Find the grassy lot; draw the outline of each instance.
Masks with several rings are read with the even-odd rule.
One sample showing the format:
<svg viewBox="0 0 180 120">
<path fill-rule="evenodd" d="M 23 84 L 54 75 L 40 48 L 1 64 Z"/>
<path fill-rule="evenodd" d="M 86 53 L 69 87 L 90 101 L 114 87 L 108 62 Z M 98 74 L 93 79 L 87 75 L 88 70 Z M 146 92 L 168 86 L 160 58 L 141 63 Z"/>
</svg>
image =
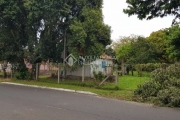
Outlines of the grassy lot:
<svg viewBox="0 0 180 120">
<path fill-rule="evenodd" d="M 94 82 L 91 82 L 94 80 L 90 80 L 84 82 L 86 83 L 82 83 L 81 81 L 75 80 L 70 80 L 60 81 L 60 84 L 57 84 L 57 79 L 47 78 L 47 76 L 42 76 L 37 80 L 39 81 L 34 81 L 16 80 L 14 79 L 10 81 L 12 82 L 26 84 L 30 85 L 34 85 L 50 87 L 62 88 L 76 90 L 87 91 L 92 92 L 104 97 L 115 98 L 123 100 L 136 100 L 136 96 L 133 95 L 133 91 L 137 88 L 137 85 L 141 84 L 148 80 L 150 80 L 149 75 L 150 74 L 148 74 L 143 77 L 138 77 L 137 74 L 136 72 L 134 76 L 127 75 L 121 76 L 119 77 L 118 86 L 119 89 L 117 90 L 115 83 L 106 82 L 103 86 L 99 87 L 93 87 L 95 86 Z M 0 79 L 0 82 L 4 81 Z"/>
</svg>

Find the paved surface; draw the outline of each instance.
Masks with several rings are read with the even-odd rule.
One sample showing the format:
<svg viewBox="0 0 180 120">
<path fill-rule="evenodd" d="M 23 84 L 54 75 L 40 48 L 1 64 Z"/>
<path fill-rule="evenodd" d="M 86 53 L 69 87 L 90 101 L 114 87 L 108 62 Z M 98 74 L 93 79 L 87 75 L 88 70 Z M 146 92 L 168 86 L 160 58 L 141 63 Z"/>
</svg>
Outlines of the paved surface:
<svg viewBox="0 0 180 120">
<path fill-rule="evenodd" d="M 91 95 L 98 95 L 96 94 L 91 92 L 83 91 L 73 90 L 61 88 L 56 88 L 43 86 L 31 85 L 22 84 L 10 82 L 2 82 L 2 84 L 6 84 L 15 85 L 22 86 L 31 87 L 38 88 L 47 89 L 54 90 L 63 91 L 70 92 L 79 93 Z"/>
<path fill-rule="evenodd" d="M 76 93 L 70 92 L 59 91 L 46 89 L 27 87 L 12 85 L 0 84 L 0 120 L 180 120 L 180 109 L 163 108 L 155 107 L 148 105 L 131 102 L 120 101 L 116 100 L 103 98 L 95 96 Z"/>
</svg>

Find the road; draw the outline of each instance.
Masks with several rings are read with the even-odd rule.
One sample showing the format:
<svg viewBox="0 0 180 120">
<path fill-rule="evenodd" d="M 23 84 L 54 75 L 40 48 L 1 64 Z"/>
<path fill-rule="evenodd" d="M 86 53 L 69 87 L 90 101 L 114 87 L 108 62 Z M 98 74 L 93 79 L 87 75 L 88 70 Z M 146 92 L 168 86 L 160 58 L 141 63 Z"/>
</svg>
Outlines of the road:
<svg viewBox="0 0 180 120">
<path fill-rule="evenodd" d="M 137 103 L 104 98 L 96 96 L 67 92 L 60 91 L 45 89 L 35 88 L 20 86 L 12 85 L 0 84 L 0 120 L 180 120 L 180 109 L 170 108 L 154 107 L 150 105 Z"/>
</svg>

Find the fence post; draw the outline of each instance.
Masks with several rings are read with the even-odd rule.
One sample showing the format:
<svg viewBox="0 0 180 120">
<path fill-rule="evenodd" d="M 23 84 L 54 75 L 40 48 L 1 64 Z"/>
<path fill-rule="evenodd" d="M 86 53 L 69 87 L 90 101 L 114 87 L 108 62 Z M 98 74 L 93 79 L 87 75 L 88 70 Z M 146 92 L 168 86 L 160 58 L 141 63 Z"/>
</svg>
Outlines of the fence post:
<svg viewBox="0 0 180 120">
<path fill-rule="evenodd" d="M 36 81 L 38 78 L 38 63 L 36 63 Z"/>
<path fill-rule="evenodd" d="M 13 77 L 13 64 L 11 64 L 11 80 Z"/>
<path fill-rule="evenodd" d="M 82 82 L 84 82 L 84 74 L 85 70 L 84 65 L 83 63 L 82 70 Z"/>
<path fill-rule="evenodd" d="M 60 77 L 60 64 L 58 62 L 58 83 L 59 85 Z"/>
<path fill-rule="evenodd" d="M 63 65 L 63 81 L 65 81 L 65 62 Z"/>
<path fill-rule="evenodd" d="M 118 67 L 119 66 L 115 65 L 116 73 L 116 86 L 118 86 Z"/>
</svg>

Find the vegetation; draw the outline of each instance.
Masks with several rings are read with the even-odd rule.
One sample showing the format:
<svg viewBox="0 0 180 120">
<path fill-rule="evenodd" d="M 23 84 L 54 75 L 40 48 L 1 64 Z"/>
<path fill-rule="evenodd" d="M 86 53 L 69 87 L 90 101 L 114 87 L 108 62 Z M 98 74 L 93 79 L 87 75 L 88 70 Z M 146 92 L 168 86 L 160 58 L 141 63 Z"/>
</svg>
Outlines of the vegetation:
<svg viewBox="0 0 180 120">
<path fill-rule="evenodd" d="M 153 71 L 152 74 L 151 79 L 152 77 L 152 81 L 146 82 L 143 84 L 138 86 L 138 87 L 135 91 L 136 96 L 137 95 L 140 95 L 144 101 L 152 101 L 156 104 L 166 106 L 176 107 L 180 107 L 180 70 L 180 63 L 175 63 L 177 64 L 173 64 L 166 68 L 159 68 Z"/>
<path fill-rule="evenodd" d="M 152 19 L 156 17 L 164 17 L 170 15 L 174 15 L 175 17 L 174 22 L 175 20 L 180 18 L 179 9 L 180 11 L 180 4 L 179 0 L 172 0 L 174 1 L 168 0 L 162 0 L 164 1 L 160 0 L 126 0 L 127 5 L 128 3 L 128 8 L 123 10 L 124 12 L 125 13 L 129 15 L 129 16 L 134 15 L 138 15 L 136 16 L 140 19 Z"/>
<path fill-rule="evenodd" d="M 107 45 L 111 44 L 110 36 L 111 30 L 109 26 L 103 23 L 103 19 L 102 8 L 103 0 L 52 0 L 54 1 L 44 0 L 39 1 L 33 0 L 27 0 L 23 1 L 11 0 L 7 1 L 1 0 L 0 5 L 0 62 L 3 73 L 0 73 L 0 76 L 7 77 L 6 69 L 8 68 L 8 62 L 12 63 L 11 70 L 16 70 L 16 79 L 31 80 L 33 81 L 26 81 L 12 80 L 15 82 L 48 86 L 68 88 L 78 90 L 85 90 L 94 92 L 99 94 L 105 96 L 127 99 L 133 99 L 133 91 L 135 90 L 135 97 L 140 97 L 145 101 L 153 101 L 154 103 L 167 106 L 180 107 L 180 75 L 180 66 L 178 62 L 180 61 L 180 23 L 175 22 L 176 18 L 180 18 L 179 9 L 180 11 L 180 4 L 179 0 L 175 0 L 171 1 L 167 0 L 126 0 L 128 8 L 123 10 L 125 14 L 132 15 L 136 15 L 140 19 L 152 19 L 156 17 L 163 17 L 169 15 L 175 15 L 175 18 L 171 27 L 153 32 L 146 38 L 142 36 L 135 35 L 120 37 L 118 41 L 113 43 L 112 46 L 106 49 Z M 44 62 L 48 61 L 58 63 L 62 63 L 65 56 L 66 56 L 72 53 L 75 56 L 89 56 L 87 55 L 100 56 L 103 52 L 111 56 L 117 56 L 115 62 L 120 65 L 123 76 L 120 77 L 118 86 L 119 90 L 116 90 L 117 86 L 113 83 L 108 83 L 101 87 L 99 87 L 90 81 L 86 81 L 86 83 L 82 83 L 78 81 L 62 81 L 58 85 L 56 80 L 50 79 L 40 78 L 39 81 L 34 81 L 36 72 L 36 63 Z M 104 76 L 102 73 L 94 73 L 95 79 L 95 83 L 103 80 Z M 24 63 L 24 60 L 32 64 L 32 69 L 28 71 Z M 144 81 L 149 80 L 150 72 L 152 72 L 151 81 L 146 82 Z M 127 75 L 131 69 L 132 73 L 132 76 Z M 64 57 L 60 57 L 62 53 Z M 167 66 L 172 63 L 174 65 Z M 72 66 L 75 68 L 78 66 Z M 145 73 L 146 77 L 143 77 Z M 5 80 L 0 80 L 1 82 Z"/>
<path fill-rule="evenodd" d="M 47 76 L 41 76 L 38 80 L 38 81 L 31 80 L 31 81 L 26 80 L 22 80 L 12 79 L 11 82 L 19 83 L 23 84 L 34 85 L 50 87 L 61 88 L 76 90 L 87 91 L 95 93 L 101 96 L 118 99 L 125 100 L 137 101 L 138 99 L 138 97 L 133 95 L 133 91 L 137 88 L 137 86 L 143 83 L 148 80 L 149 80 L 149 73 L 147 73 L 143 72 L 143 77 L 138 77 L 137 73 L 136 71 L 134 76 L 127 75 L 119 77 L 118 88 L 119 88 L 117 91 L 115 83 L 111 82 L 106 82 L 103 86 L 99 87 L 98 87 L 94 84 L 93 80 L 87 80 L 83 83 L 79 80 L 70 80 L 60 81 L 60 84 L 57 84 L 57 79 L 51 78 L 50 78 Z M 1 82 L 6 81 L 2 79 Z"/>
<path fill-rule="evenodd" d="M 166 52 L 167 46 L 167 41 L 166 34 L 165 30 L 157 30 L 159 31 L 152 32 L 149 37 L 146 38 L 147 41 L 150 42 L 151 45 L 154 46 L 154 50 L 156 58 L 157 61 L 158 59 L 158 62 L 163 63 L 169 63 L 171 61 L 168 56 L 168 53 Z"/>
<path fill-rule="evenodd" d="M 102 73 L 100 70 L 97 74 L 94 70 L 93 73 L 95 80 L 102 81 L 104 78 L 105 77 L 103 73 Z"/>
<path fill-rule="evenodd" d="M 105 49 L 105 46 L 111 43 L 110 36 L 111 31 L 109 26 L 103 23 L 102 14 L 102 0 L 69 0 L 55 0 L 51 1 L 47 0 L 42 0 L 37 2 L 36 0 L 30 0 L 22 1 L 11 0 L 7 1 L 1 1 L 0 4 L 0 25 L 1 23 L 0 30 L 0 61 L 3 61 L 12 63 L 17 64 L 16 69 L 18 73 L 19 78 L 29 78 L 29 76 L 25 77 L 24 75 L 28 75 L 21 72 L 28 72 L 26 68 L 24 63 L 24 59 L 33 65 L 31 75 L 31 79 L 35 79 L 35 64 L 44 61 L 51 61 L 61 63 L 65 58 L 61 58 L 61 54 L 65 48 L 65 56 L 71 53 L 75 55 L 93 55 L 97 56 L 102 54 Z"/>
<path fill-rule="evenodd" d="M 180 60 L 180 25 L 179 23 L 175 23 L 177 24 L 172 25 L 172 27 L 166 29 L 165 31 L 167 42 L 166 41 L 167 51 L 166 49 L 169 59 L 170 57 L 171 61 L 175 61 L 175 62 Z"/>
<path fill-rule="evenodd" d="M 160 63 L 166 63 L 162 64 L 160 68 L 158 67 L 153 68 L 154 72 L 153 70 L 151 77 L 152 80 L 143 84 L 138 86 L 138 87 L 135 91 L 135 95 L 141 96 L 143 101 L 152 101 L 156 104 L 166 106 L 176 107 L 180 107 L 180 85 L 179 87 L 180 79 L 180 68 L 179 64 L 180 56 L 179 50 L 180 46 L 180 26 L 175 20 L 180 18 L 179 10 L 180 4 L 179 0 L 175 0 L 171 1 L 167 0 L 161 1 L 163 0 L 155 0 L 157 1 L 151 0 L 126 0 L 127 5 L 128 3 L 128 8 L 123 10 L 125 14 L 128 14 L 129 16 L 136 15 L 140 19 L 145 19 L 149 20 L 158 17 L 163 17 L 169 15 L 174 15 L 175 19 L 173 20 L 173 24 L 171 27 L 151 33 L 151 35 L 144 40 L 141 44 L 135 41 L 136 45 L 138 49 L 142 49 L 146 50 L 139 53 L 136 49 L 132 55 L 133 48 L 131 44 L 127 43 L 121 47 L 119 44 L 119 51 L 116 51 L 116 53 L 119 57 L 118 59 L 120 60 L 125 57 L 130 56 L 130 59 L 134 58 L 141 62 L 141 64 L 136 64 L 135 69 L 140 72 L 144 69 L 144 65 L 147 61 L 142 61 L 146 58 L 151 65 L 151 67 L 156 65 Z M 137 52 L 139 56 L 140 60 L 138 60 L 138 56 L 134 56 Z M 168 63 L 173 63 L 173 64 L 167 67 Z M 122 50 L 125 46 L 127 49 Z M 128 59 L 126 62 L 129 62 L 129 57 Z M 146 44 L 145 46 L 141 46 L 144 44 Z M 145 56 L 142 56 L 143 52 Z"/>
</svg>

